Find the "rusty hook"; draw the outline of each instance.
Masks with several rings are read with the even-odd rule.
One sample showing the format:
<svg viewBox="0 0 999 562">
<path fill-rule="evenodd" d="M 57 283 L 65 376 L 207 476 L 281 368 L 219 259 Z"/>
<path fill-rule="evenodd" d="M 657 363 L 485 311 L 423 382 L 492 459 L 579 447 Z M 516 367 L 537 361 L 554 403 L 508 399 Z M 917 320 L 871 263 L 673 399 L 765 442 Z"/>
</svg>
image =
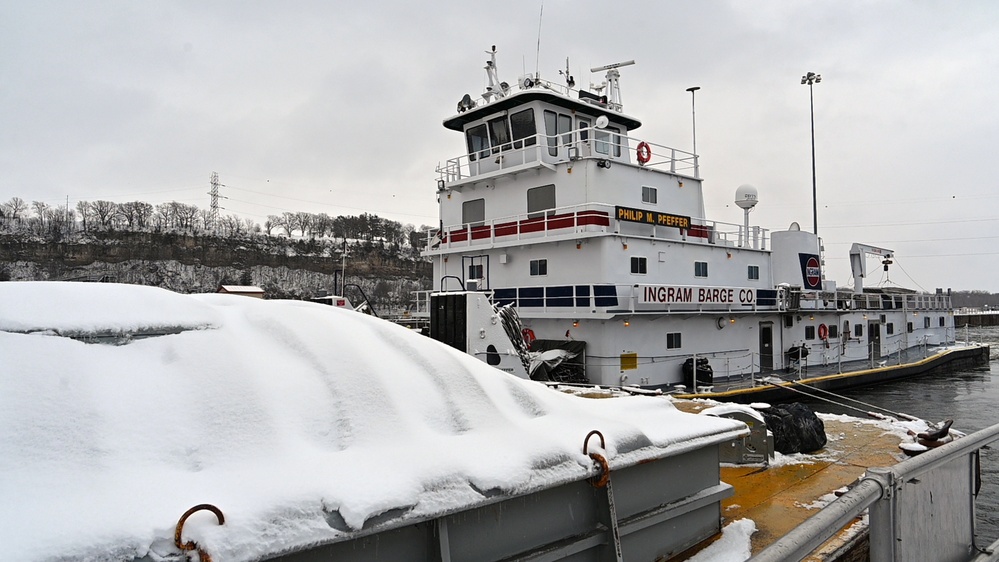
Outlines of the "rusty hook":
<svg viewBox="0 0 999 562">
<path fill-rule="evenodd" d="M 609 464 L 605 457 L 597 453 L 588 453 L 588 445 L 589 439 L 596 434 L 600 439 L 600 445 L 602 449 L 606 449 L 605 440 L 601 432 L 596 429 L 588 433 L 584 440 L 583 453 L 588 455 L 594 462 L 595 466 L 600 472 L 599 477 L 594 477 L 590 479 L 591 485 L 597 488 L 603 488 L 608 484 L 610 476 L 610 469 Z"/>
<path fill-rule="evenodd" d="M 212 562 L 211 556 L 193 541 L 183 542 L 181 537 L 184 524 L 191 515 L 199 511 L 206 510 L 211 511 L 217 518 L 219 526 L 224 524 L 224 516 L 220 509 L 210 504 L 200 504 L 191 508 L 184 513 L 179 520 L 175 529 L 175 545 L 183 551 L 187 551 L 196 550 L 199 556 L 201 562 Z"/>
<path fill-rule="evenodd" d="M 588 454 L 588 441 L 593 435 L 597 435 L 600 439 L 600 447 L 606 449 L 604 437 L 600 431 L 596 430 L 591 430 L 584 439 L 583 454 Z"/>
</svg>

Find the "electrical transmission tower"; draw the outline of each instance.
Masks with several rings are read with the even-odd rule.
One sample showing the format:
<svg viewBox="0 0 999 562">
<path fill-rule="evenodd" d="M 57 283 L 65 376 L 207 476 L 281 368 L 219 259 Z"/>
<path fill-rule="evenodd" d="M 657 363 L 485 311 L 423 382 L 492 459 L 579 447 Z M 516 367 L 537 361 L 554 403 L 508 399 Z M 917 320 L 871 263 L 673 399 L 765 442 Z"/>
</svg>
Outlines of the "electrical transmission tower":
<svg viewBox="0 0 999 562">
<path fill-rule="evenodd" d="M 219 215 L 219 186 L 220 188 L 219 178 L 217 172 L 212 172 L 210 179 L 211 189 L 209 193 L 211 196 L 210 219 L 210 228 L 213 233 L 217 233 L 218 229 Z"/>
</svg>

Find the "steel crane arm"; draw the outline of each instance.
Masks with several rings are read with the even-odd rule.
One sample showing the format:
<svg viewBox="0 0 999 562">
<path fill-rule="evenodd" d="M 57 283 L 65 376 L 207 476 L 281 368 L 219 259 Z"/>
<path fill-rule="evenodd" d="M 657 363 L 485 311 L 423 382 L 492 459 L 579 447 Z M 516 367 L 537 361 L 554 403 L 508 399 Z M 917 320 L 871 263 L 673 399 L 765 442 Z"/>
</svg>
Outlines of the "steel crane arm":
<svg viewBox="0 0 999 562">
<path fill-rule="evenodd" d="M 855 243 L 851 246 L 850 255 L 851 268 L 854 279 L 854 293 L 858 294 L 863 292 L 863 283 L 862 279 L 867 276 L 866 259 L 866 255 L 873 255 L 881 257 L 886 260 L 891 258 L 894 253 L 893 250 L 878 247 L 859 243 Z"/>
</svg>

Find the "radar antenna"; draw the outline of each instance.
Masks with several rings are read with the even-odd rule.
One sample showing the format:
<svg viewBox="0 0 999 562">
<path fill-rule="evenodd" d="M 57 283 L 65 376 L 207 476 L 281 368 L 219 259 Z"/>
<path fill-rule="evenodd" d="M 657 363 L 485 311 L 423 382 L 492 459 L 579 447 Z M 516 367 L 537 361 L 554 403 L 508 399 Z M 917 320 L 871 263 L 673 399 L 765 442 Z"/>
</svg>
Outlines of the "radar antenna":
<svg viewBox="0 0 999 562">
<path fill-rule="evenodd" d="M 603 86 L 593 88 L 601 91 L 605 85 L 608 89 L 608 107 L 617 112 L 622 112 L 623 108 L 619 83 L 620 74 L 618 68 L 635 64 L 634 60 L 627 61 L 591 68 L 591 72 L 596 72 L 607 71 L 606 78 Z"/>
</svg>

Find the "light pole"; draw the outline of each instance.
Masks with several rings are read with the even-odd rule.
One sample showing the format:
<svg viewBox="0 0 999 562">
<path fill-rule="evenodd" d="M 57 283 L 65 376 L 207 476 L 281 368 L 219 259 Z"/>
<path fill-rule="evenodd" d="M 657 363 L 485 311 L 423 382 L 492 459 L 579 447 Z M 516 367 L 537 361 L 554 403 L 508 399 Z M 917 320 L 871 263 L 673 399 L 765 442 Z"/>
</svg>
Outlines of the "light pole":
<svg viewBox="0 0 999 562">
<path fill-rule="evenodd" d="M 692 123 L 693 145 L 693 152 L 694 162 L 695 176 L 699 177 L 699 172 L 698 159 L 696 147 L 696 125 L 695 102 L 695 92 L 701 88 L 697 86 L 693 86 L 685 90 L 691 93 L 692 99 Z"/>
<path fill-rule="evenodd" d="M 821 82 L 821 75 L 809 72 L 802 77 L 801 85 L 809 85 L 810 99 L 811 131 L 812 165 L 813 187 L 813 231 L 817 236 L 817 210 L 816 187 L 815 150 L 814 119 L 814 113 L 813 84 Z"/>
</svg>

